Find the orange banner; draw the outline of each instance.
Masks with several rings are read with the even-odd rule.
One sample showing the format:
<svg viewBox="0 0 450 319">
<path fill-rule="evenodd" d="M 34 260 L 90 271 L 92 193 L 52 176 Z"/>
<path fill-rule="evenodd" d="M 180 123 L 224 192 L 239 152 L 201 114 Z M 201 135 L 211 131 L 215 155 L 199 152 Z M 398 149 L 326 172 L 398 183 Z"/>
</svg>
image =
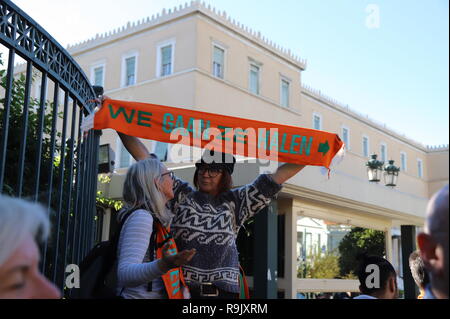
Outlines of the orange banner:
<svg viewBox="0 0 450 319">
<path fill-rule="evenodd" d="M 169 143 L 179 143 L 190 146 L 195 146 L 255 158 L 259 158 L 305 165 L 323 166 L 328 168 L 333 158 L 343 147 L 343 143 L 337 134 L 316 130 L 240 118 L 173 107 L 152 104 L 105 99 L 99 111 L 95 113 L 93 124 L 90 128 L 98 130 L 110 128 L 128 135 Z"/>
</svg>

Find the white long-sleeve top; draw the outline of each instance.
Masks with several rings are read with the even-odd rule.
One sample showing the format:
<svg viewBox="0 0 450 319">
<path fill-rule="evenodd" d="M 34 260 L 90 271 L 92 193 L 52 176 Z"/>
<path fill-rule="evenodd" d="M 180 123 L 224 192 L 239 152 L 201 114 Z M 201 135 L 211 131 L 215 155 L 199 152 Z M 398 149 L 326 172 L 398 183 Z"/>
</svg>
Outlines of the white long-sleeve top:
<svg viewBox="0 0 450 319">
<path fill-rule="evenodd" d="M 148 251 L 149 244 L 153 229 L 153 217 L 147 210 L 140 209 L 133 212 L 128 218 L 122 228 L 120 235 L 118 246 L 118 263 L 117 274 L 118 282 L 117 293 L 126 299 L 160 299 L 167 298 L 163 282 L 161 278 L 164 272 L 160 270 L 158 258 L 149 263 L 149 255 L 154 253 Z M 147 291 L 149 281 L 152 282 L 152 291 Z"/>
</svg>

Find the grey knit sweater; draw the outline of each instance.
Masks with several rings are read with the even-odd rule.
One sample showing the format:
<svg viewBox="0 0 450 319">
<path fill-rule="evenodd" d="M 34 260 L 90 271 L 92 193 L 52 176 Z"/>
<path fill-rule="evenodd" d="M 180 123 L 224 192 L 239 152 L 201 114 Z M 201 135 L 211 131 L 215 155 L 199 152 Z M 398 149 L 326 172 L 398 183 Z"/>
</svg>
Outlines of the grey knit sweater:
<svg viewBox="0 0 450 319">
<path fill-rule="evenodd" d="M 245 221 L 264 208 L 268 206 L 272 198 L 281 190 L 282 186 L 274 182 L 270 175 L 261 174 L 253 183 L 228 191 L 215 198 L 209 195 L 195 190 L 187 183 L 179 179 L 174 180 L 174 198 L 168 203 L 175 215 L 171 227 L 179 251 L 194 248 L 198 251 L 189 264 L 183 267 L 183 272 L 188 285 L 195 286 L 201 283 L 212 283 L 219 288 L 229 292 L 239 293 L 239 265 L 236 241 L 239 230 Z"/>
</svg>

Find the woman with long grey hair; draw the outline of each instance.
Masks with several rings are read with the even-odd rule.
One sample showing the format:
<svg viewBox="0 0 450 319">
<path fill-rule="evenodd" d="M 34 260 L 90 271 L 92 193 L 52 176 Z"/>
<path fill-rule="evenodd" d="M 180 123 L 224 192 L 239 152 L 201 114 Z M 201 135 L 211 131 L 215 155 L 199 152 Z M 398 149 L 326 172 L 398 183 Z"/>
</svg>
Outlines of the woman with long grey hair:
<svg viewBox="0 0 450 319">
<path fill-rule="evenodd" d="M 156 247 L 155 242 L 156 232 L 169 226 L 173 215 L 166 206 L 167 202 L 174 197 L 173 192 L 173 173 L 166 168 L 159 160 L 151 158 L 132 164 L 127 173 L 123 191 L 124 208 L 118 214 L 118 223 L 123 223 L 118 246 L 118 284 L 117 291 L 120 296 L 126 299 L 164 299 L 169 297 L 173 291 L 169 292 L 163 278 L 168 271 L 189 262 L 195 253 L 195 249 L 185 250 L 179 253 L 167 244 L 163 248 L 162 258 L 156 258 L 156 250 L 162 247 Z M 162 227 L 154 227 L 158 222 Z"/>
<path fill-rule="evenodd" d="M 43 275 L 39 269 L 39 264 L 40 254 L 36 241 L 46 239 L 49 233 L 49 221 L 46 213 L 43 207 L 37 204 L 28 202 L 24 200 L 0 195 L 0 299 L 45 299 L 60 298 L 61 295 L 57 288 L 47 279 Z"/>
</svg>

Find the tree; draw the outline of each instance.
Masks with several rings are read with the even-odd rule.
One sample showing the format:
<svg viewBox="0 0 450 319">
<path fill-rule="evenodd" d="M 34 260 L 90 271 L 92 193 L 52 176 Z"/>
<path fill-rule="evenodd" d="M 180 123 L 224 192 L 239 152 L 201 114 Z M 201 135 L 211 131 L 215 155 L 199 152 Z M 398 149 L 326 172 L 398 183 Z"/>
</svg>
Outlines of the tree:
<svg viewBox="0 0 450 319">
<path fill-rule="evenodd" d="M 359 227 L 354 227 L 349 233 L 344 236 L 338 247 L 340 255 L 339 259 L 340 275 L 347 278 L 352 277 L 352 274 L 356 274 L 358 266 L 357 256 L 362 253 L 366 252 L 370 255 L 383 256 L 385 255 L 385 239 L 384 232 L 371 229 L 366 229 Z"/>
<path fill-rule="evenodd" d="M 340 274 L 339 263 L 339 256 L 332 252 L 328 252 L 324 254 L 320 252 L 317 252 L 305 260 L 300 262 L 297 272 L 297 277 L 300 278 L 330 279 L 338 278 Z"/>
<path fill-rule="evenodd" d="M 340 273 L 339 262 L 339 256 L 332 253 L 323 254 L 317 253 L 313 258 L 313 264 L 311 268 L 311 278 L 326 279 L 333 279 L 338 277 Z"/>
<path fill-rule="evenodd" d="M 4 187 L 4 192 L 14 197 L 17 186 L 18 161 L 22 142 L 23 117 L 26 79 L 24 74 L 22 73 L 13 79 L 13 84 L 11 90 L 11 100 L 8 133 Z M 34 179 L 36 171 L 37 145 L 39 129 L 39 102 L 37 98 L 30 97 L 28 109 L 28 114 L 26 144 L 22 196 L 26 197 L 34 194 Z M 51 142 L 50 138 L 52 127 L 52 116 L 51 112 L 45 112 L 44 116 L 41 161 L 41 174 L 39 184 L 39 190 L 46 190 L 49 183 L 48 175 L 45 173 L 53 164 L 55 173 L 54 178 L 58 180 L 58 163 L 52 162 L 50 153 L 51 147 Z M 6 69 L 0 70 L 0 85 L 3 90 L 6 90 Z M 5 134 L 3 126 L 3 118 L 4 110 L 2 106 L 0 109 L 0 131 Z M 61 146 L 56 143 L 55 154 L 57 157 L 61 152 Z M 53 104 L 45 101 L 45 109 L 53 109 Z M 3 107 L 5 100 L 2 96 L 0 103 Z M 0 53 L 0 65 L 4 64 Z M 61 134 L 57 132 L 55 137 L 60 138 Z M 61 111 L 57 116 L 62 119 Z M 33 80 L 36 76 L 34 73 Z"/>
<path fill-rule="evenodd" d="M 98 190 L 97 189 L 96 200 L 96 204 L 97 208 L 103 209 L 107 209 L 110 208 L 116 210 L 114 211 L 119 211 L 123 206 L 123 202 L 119 200 L 117 200 L 107 197 L 104 196 L 102 191 Z M 108 184 L 111 182 L 111 178 L 108 175 L 104 174 L 99 174 L 98 177 L 98 181 L 102 184 Z"/>
</svg>

